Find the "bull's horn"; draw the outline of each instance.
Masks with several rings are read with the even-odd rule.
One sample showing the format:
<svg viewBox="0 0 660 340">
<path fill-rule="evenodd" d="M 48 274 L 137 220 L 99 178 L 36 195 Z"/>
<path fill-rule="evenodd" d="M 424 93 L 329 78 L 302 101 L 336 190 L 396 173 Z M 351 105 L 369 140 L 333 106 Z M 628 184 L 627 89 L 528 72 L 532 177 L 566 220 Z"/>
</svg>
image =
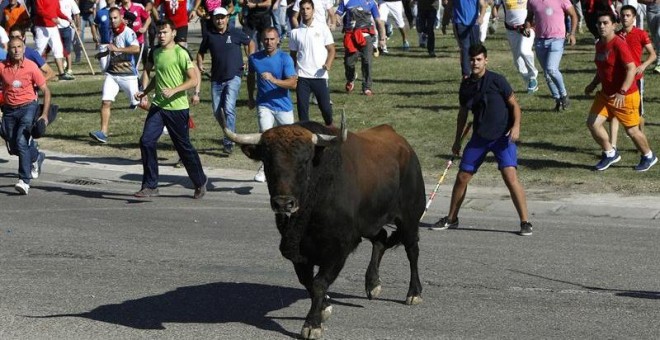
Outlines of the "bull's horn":
<svg viewBox="0 0 660 340">
<path fill-rule="evenodd" d="M 237 134 L 233 132 L 227 128 L 224 128 L 224 133 L 227 138 L 232 141 L 238 144 L 245 145 L 256 145 L 260 143 L 261 133 L 245 134 Z"/>
<path fill-rule="evenodd" d="M 332 135 L 320 134 L 313 134 L 312 137 L 312 141 L 315 145 L 322 146 L 328 146 L 334 143 L 334 142 L 337 137 L 337 136 Z"/>
<path fill-rule="evenodd" d="M 341 118 L 341 122 L 340 129 L 341 133 L 342 141 L 346 141 L 347 140 L 348 130 L 346 122 L 345 114 L 344 109 L 342 109 Z"/>
</svg>

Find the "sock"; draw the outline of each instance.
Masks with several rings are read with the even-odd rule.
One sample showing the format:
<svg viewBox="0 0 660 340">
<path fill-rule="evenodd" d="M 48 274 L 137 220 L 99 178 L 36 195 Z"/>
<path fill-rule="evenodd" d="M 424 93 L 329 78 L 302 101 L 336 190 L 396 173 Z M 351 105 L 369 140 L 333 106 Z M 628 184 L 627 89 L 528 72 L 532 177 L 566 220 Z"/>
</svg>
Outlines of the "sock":
<svg viewBox="0 0 660 340">
<path fill-rule="evenodd" d="M 648 153 L 644 155 L 645 158 L 650 159 L 653 157 L 653 153 L 654 152 L 650 151 Z"/>
<path fill-rule="evenodd" d="M 608 157 L 614 157 L 616 153 L 616 152 L 613 148 L 612 150 L 606 151 L 605 150 L 605 155 Z"/>
</svg>

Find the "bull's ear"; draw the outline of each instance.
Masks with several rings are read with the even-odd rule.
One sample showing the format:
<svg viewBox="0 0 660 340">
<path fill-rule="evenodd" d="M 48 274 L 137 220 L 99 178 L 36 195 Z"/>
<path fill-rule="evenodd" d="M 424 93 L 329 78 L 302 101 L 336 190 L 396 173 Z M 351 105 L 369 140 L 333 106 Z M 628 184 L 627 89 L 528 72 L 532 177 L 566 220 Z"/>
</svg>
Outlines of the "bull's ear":
<svg viewBox="0 0 660 340">
<path fill-rule="evenodd" d="M 262 160 L 261 149 L 258 145 L 241 145 L 241 149 L 244 154 L 249 158 L 255 160 Z"/>
</svg>

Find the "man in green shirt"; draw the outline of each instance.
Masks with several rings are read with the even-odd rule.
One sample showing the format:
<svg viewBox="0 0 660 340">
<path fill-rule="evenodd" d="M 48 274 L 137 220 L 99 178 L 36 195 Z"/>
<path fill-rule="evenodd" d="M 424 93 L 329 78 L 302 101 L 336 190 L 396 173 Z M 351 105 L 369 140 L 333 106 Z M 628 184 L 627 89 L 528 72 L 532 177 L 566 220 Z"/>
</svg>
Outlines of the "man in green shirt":
<svg viewBox="0 0 660 340">
<path fill-rule="evenodd" d="M 194 66 L 187 51 L 175 42 L 176 31 L 172 22 L 167 19 L 157 23 L 158 32 L 157 37 L 161 45 L 153 51 L 153 60 L 148 61 L 154 66 L 155 74 L 143 92 L 139 92 L 135 96 L 139 101 L 155 88 L 155 96 L 146 118 L 143 133 L 140 139 L 140 146 L 144 173 L 141 190 L 135 193 L 135 197 L 149 197 L 158 195 L 158 176 L 157 143 L 165 125 L 176 150 L 189 176 L 195 187 L 194 198 L 198 199 L 203 197 L 206 192 L 207 177 L 204 173 L 198 153 L 190 142 L 188 122 L 189 118 L 189 105 L 186 91 L 195 87 L 198 81 Z"/>
</svg>

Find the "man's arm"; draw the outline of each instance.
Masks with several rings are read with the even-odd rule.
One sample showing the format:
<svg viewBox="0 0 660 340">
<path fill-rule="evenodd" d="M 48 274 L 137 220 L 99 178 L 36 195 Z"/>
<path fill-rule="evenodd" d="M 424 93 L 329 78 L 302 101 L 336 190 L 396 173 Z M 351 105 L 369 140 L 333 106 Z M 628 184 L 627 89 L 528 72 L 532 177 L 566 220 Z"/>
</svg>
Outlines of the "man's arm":
<svg viewBox="0 0 660 340">
<path fill-rule="evenodd" d="M 43 63 L 45 64 L 40 68 L 46 80 L 47 81 L 54 77 L 55 77 L 56 74 L 52 69 L 47 63 Z"/>
<path fill-rule="evenodd" d="M 108 51 L 111 52 L 117 52 L 131 54 L 139 54 L 140 52 L 140 46 L 136 44 L 137 45 L 130 45 L 126 47 L 120 48 L 113 44 L 108 44 Z"/>
<path fill-rule="evenodd" d="M 647 44 L 643 47 L 647 52 L 649 55 L 645 62 L 640 65 L 636 70 L 637 75 L 638 74 L 643 74 L 647 67 L 653 63 L 654 63 L 657 58 L 657 56 L 652 44 Z"/>
<path fill-rule="evenodd" d="M 513 117 L 513 124 L 509 133 L 510 140 L 514 142 L 519 140 L 520 133 L 521 115 L 521 110 L 514 93 L 512 93 L 507 100 L 507 105 L 511 110 Z"/>
<path fill-rule="evenodd" d="M 625 93 L 629 90 L 633 83 L 635 79 L 637 66 L 633 63 L 635 62 L 631 62 L 626 65 L 626 77 L 619 91 L 610 97 L 615 98 L 613 103 L 615 107 L 619 108 L 623 106 L 625 99 Z"/>
<path fill-rule="evenodd" d="M 596 73 L 593 78 L 591 82 L 585 87 L 584 91 L 586 95 L 590 95 L 595 89 L 598 84 L 600 84 L 600 80 L 598 74 Z"/>
<path fill-rule="evenodd" d="M 295 90 L 297 86 L 297 76 L 295 75 L 292 76 L 284 79 L 278 79 L 273 76 L 270 72 L 264 72 L 260 75 L 264 80 L 268 81 L 279 87 L 291 90 Z"/>
<path fill-rule="evenodd" d="M 39 119 L 44 119 L 48 125 L 48 114 L 50 109 L 51 99 L 51 93 L 48 87 L 44 81 L 44 84 L 40 86 L 39 87 L 43 94 L 43 110 Z"/>
<path fill-rule="evenodd" d="M 477 20 L 477 22 L 480 26 L 482 24 L 485 16 L 486 15 L 489 4 L 488 3 L 486 0 L 479 0 L 479 16 Z"/>
<path fill-rule="evenodd" d="M 249 68 L 247 79 L 248 101 L 248 107 L 251 109 L 255 107 L 255 100 L 254 96 L 256 81 L 256 74 L 253 69 Z"/>
<path fill-rule="evenodd" d="M 457 117 L 457 121 L 455 139 L 452 148 L 452 153 L 455 155 L 460 155 L 461 147 L 461 140 L 462 134 L 465 128 L 466 122 L 467 124 L 468 111 L 467 107 L 461 106 L 458 113 Z"/>
<path fill-rule="evenodd" d="M 162 93 L 166 98 L 170 98 L 175 94 L 182 91 L 186 91 L 195 87 L 198 86 L 198 82 L 199 80 L 197 76 L 198 71 L 194 65 L 190 65 L 193 66 L 186 70 L 186 75 L 187 79 L 180 85 L 174 88 L 170 89 L 162 89 Z"/>
<path fill-rule="evenodd" d="M 333 44 L 329 44 L 325 46 L 326 49 L 328 53 L 326 60 L 323 66 L 325 70 L 330 70 L 332 66 L 332 64 L 335 58 L 336 52 L 334 42 Z"/>
<path fill-rule="evenodd" d="M 574 6 L 572 6 L 565 12 L 567 12 L 571 19 L 571 30 L 568 35 L 568 40 L 570 45 L 573 46 L 576 44 L 576 32 L 579 20 L 579 19 L 575 10 Z"/>
<path fill-rule="evenodd" d="M 197 66 L 202 73 L 204 72 L 204 68 L 203 64 L 204 58 L 204 54 L 198 51 L 197 55 L 196 56 L 196 62 Z"/>
</svg>

